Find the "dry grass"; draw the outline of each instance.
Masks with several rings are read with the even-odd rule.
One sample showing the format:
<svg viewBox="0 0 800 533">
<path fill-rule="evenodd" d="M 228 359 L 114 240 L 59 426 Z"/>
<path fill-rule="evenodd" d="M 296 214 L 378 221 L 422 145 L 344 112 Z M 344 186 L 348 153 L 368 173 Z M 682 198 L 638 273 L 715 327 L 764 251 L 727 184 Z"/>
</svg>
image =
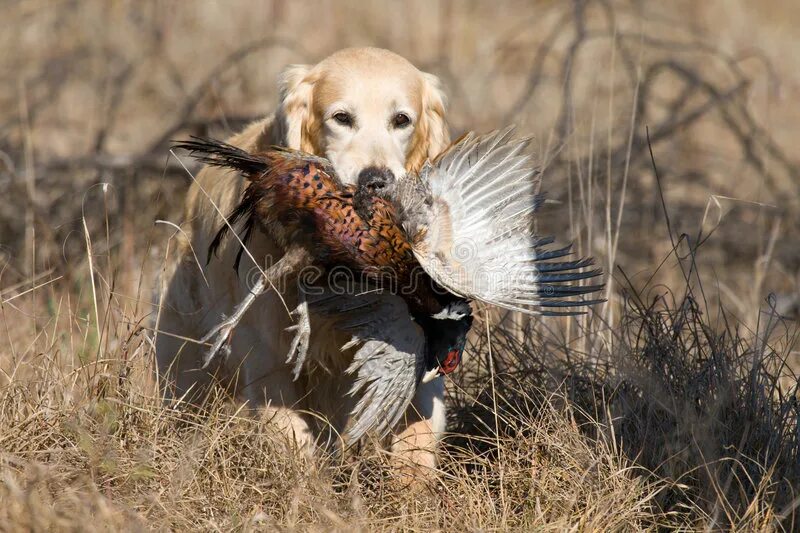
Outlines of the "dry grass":
<svg viewBox="0 0 800 533">
<path fill-rule="evenodd" d="M 5 6 L 0 26 L 0 68 L 14 76 L 0 88 L 0 439 L 0 530 L 280 529 L 287 530 L 604 530 L 675 529 L 797 530 L 800 504 L 800 419 L 796 312 L 800 306 L 800 170 L 796 151 L 800 62 L 799 13 L 791 1 L 678 3 L 605 1 L 546 2 L 415 2 L 267 3 L 85 2 L 81 6 L 32 0 Z M 390 47 L 442 78 L 450 93 L 453 131 L 491 129 L 513 121 L 539 138 L 551 203 L 542 215 L 543 228 L 575 241 L 581 253 L 595 255 L 609 274 L 609 303 L 580 320 L 522 322 L 515 316 L 489 315 L 478 324 L 464 366 L 449 384 L 450 421 L 440 467 L 424 490 L 410 491 L 393 478 L 385 452 L 371 445 L 345 460 L 299 456 L 265 422 L 244 417 L 222 397 L 201 415 L 161 402 L 153 375 L 152 289 L 171 249 L 173 227 L 154 220 L 178 221 L 188 178 L 168 153 L 168 140 L 192 131 L 223 136 L 274 106 L 276 74 L 285 63 L 316 60 L 339 47 L 369 44 Z M 648 127 L 659 179 L 653 168 L 644 127 Z"/>
<path fill-rule="evenodd" d="M 124 366 L 116 361 L 92 376 L 76 368 L 77 378 L 51 376 L 40 367 L 26 379 L 17 378 L 3 397 L 3 446 L 2 523 L 24 529 L 139 529 L 149 525 L 164 529 L 316 528 L 322 530 L 351 528 L 428 530 L 432 527 L 476 530 L 538 527 L 558 531 L 576 523 L 592 529 L 634 528 L 660 520 L 651 507 L 658 484 L 631 470 L 629 461 L 603 439 L 586 439 L 568 412 L 547 407 L 514 421 L 525 437 L 507 435 L 490 441 L 486 454 L 453 445 L 443 456 L 443 470 L 431 483 L 430 492 L 411 493 L 392 478 L 385 455 L 370 450 L 344 463 L 295 455 L 265 424 L 235 414 L 221 401 L 202 417 L 166 407 L 136 384 L 146 381 L 146 357 L 135 356 Z"/>
</svg>

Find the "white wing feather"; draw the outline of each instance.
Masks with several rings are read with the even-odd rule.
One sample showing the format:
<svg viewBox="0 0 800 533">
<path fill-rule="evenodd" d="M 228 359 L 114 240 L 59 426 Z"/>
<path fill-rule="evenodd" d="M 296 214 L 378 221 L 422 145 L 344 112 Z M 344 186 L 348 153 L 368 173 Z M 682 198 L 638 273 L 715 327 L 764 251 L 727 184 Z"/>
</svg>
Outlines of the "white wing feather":
<svg viewBox="0 0 800 533">
<path fill-rule="evenodd" d="M 573 308 L 599 302 L 584 299 L 580 296 L 601 290 L 602 285 L 580 286 L 569 283 L 600 275 L 600 270 L 581 270 L 592 264 L 592 260 L 552 261 L 570 254 L 570 248 L 548 249 L 553 239 L 537 236 L 534 231 L 535 213 L 542 201 L 540 194 L 541 174 L 528 149 L 531 140 L 512 138 L 513 127 L 481 136 L 468 134 L 421 171 L 419 180 L 402 180 L 398 185 L 396 196 L 404 229 L 412 239 L 415 254 L 421 265 L 435 281 L 456 294 L 511 309 L 533 314 L 575 314 Z"/>
</svg>

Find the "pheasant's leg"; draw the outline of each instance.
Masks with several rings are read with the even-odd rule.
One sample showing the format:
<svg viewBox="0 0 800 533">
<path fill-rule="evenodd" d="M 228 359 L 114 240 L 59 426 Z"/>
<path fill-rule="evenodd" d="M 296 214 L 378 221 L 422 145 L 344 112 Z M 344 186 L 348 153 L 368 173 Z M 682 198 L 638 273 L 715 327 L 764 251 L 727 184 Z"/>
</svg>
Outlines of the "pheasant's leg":
<svg viewBox="0 0 800 533">
<path fill-rule="evenodd" d="M 294 379 L 297 380 L 306 358 L 310 340 L 311 329 L 309 316 L 308 305 L 303 287 L 298 287 L 298 305 L 291 314 L 297 321 L 295 325 L 289 326 L 286 330 L 295 332 L 293 340 L 290 346 L 286 362 L 290 364 L 294 363 L 293 370 Z"/>
<path fill-rule="evenodd" d="M 211 347 L 203 357 L 203 369 L 207 369 L 221 352 L 224 357 L 228 355 L 229 349 L 226 345 L 230 338 L 231 333 L 258 296 L 262 294 L 278 280 L 296 272 L 311 261 L 305 249 L 298 247 L 292 247 L 285 253 L 283 257 L 265 271 L 245 298 L 235 309 L 232 315 L 210 330 L 199 342 L 204 343 L 215 339 Z"/>
<path fill-rule="evenodd" d="M 226 345 L 223 351 L 223 344 L 227 343 L 233 330 L 241 320 L 243 316 L 258 296 L 265 292 L 267 284 L 267 272 L 258 279 L 256 284 L 241 303 L 235 308 L 234 313 L 209 331 L 204 337 L 200 339 L 201 343 L 209 342 L 212 338 L 216 338 L 210 349 L 206 353 L 203 358 L 203 364 L 202 369 L 207 369 L 219 353 L 224 352 L 224 356 L 227 357 L 229 349 Z"/>
</svg>

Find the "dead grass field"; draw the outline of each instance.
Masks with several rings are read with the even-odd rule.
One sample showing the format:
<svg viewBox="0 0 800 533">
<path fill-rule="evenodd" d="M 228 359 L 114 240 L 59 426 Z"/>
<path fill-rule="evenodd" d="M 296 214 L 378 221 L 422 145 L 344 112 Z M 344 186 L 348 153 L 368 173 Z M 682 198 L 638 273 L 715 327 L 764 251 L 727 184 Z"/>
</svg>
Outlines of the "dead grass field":
<svg viewBox="0 0 800 533">
<path fill-rule="evenodd" d="M 465 530 L 739 530 L 790 531 L 800 529 L 800 433 L 798 317 L 800 310 L 800 62 L 800 9 L 792 0 L 630 1 L 232 2 L 26 0 L 0 3 L 0 402 L 0 530 Z M 222 397 L 202 416 L 162 402 L 152 375 L 158 278 L 170 250 L 177 223 L 190 177 L 169 151 L 169 141 L 195 132 L 224 136 L 275 107 L 277 74 L 288 63 L 313 62 L 339 48 L 364 45 L 388 47 L 441 77 L 448 91 L 452 132 L 485 131 L 512 123 L 537 136 L 549 199 L 540 223 L 598 260 L 607 273 L 609 302 L 582 319 L 526 322 L 514 316 L 484 315 L 476 325 L 465 363 L 448 384 L 449 422 L 440 468 L 427 490 L 410 491 L 392 477 L 385 454 L 370 443 L 347 460 L 294 455 L 268 425 L 244 416 Z"/>
</svg>

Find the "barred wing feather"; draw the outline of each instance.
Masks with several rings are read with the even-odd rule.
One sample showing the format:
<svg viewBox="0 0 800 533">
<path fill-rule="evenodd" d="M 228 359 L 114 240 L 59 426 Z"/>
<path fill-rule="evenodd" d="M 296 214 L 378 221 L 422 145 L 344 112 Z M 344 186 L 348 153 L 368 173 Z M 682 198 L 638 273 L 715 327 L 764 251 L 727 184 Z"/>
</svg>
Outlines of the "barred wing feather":
<svg viewBox="0 0 800 533">
<path fill-rule="evenodd" d="M 309 311 L 335 321 L 335 328 L 352 333 L 352 339 L 342 349 L 358 346 L 347 372 L 356 376 L 349 395 L 360 396 L 351 414 L 353 421 L 344 434 L 348 443 L 354 443 L 367 433 L 374 432 L 379 439 L 385 436 L 400 420 L 412 400 L 424 371 L 424 356 L 425 338 L 421 328 L 409 319 L 409 311 L 403 299 L 396 295 L 372 291 L 359 294 L 339 294 L 324 288 L 320 294 L 308 297 Z"/>
</svg>

